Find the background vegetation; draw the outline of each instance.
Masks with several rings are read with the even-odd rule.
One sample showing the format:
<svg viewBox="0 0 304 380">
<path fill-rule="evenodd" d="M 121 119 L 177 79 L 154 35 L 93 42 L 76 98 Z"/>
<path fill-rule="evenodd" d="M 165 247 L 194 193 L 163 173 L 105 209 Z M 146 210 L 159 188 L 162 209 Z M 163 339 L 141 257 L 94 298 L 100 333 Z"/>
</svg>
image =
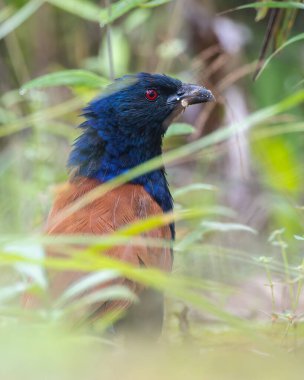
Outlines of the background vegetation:
<svg viewBox="0 0 304 380">
<path fill-rule="evenodd" d="M 303 330 L 303 186 L 304 174 L 302 165 L 304 96 L 303 3 L 299 1 L 258 2 L 191 0 L 119 0 L 115 1 L 79 0 L 0 0 L 0 229 L 0 303 L 1 355 L 0 374 L 3 379 L 40 378 L 136 379 L 223 378 L 302 378 Z M 94 254 L 168 220 L 160 217 L 134 226 L 105 238 L 73 237 L 47 238 L 41 233 L 52 199 L 54 186 L 67 179 L 65 164 L 72 141 L 80 132 L 74 127 L 81 123 L 81 108 L 114 77 L 137 71 L 164 72 L 185 81 L 204 84 L 215 93 L 218 103 L 187 109 L 179 123 L 172 126 L 166 139 L 164 159 L 176 205 L 177 234 L 174 271 L 172 277 L 150 270 L 138 270 Z M 67 322 L 69 316 L 95 300 L 105 297 L 133 297 L 126 289 L 114 287 L 106 294 L 101 292 L 80 302 L 76 297 L 82 291 L 120 274 L 155 287 L 167 295 L 166 324 L 161 342 L 156 347 L 149 342 L 134 345 L 131 350 L 125 350 L 122 342 L 110 340 L 103 334 L 113 317 L 99 322 L 89 334 L 85 328 L 71 329 Z M 48 302 L 48 288 L 44 268 L 88 270 L 92 272 L 87 279 L 65 293 L 55 304 Z M 32 311 L 21 310 L 19 298 L 26 291 L 39 296 L 44 306 Z M 68 259 L 43 259 L 45 244 L 58 246 L 69 253 Z M 129 177 L 161 165 L 159 158 L 129 173 Z M 73 254 L 70 246 L 85 243 L 89 246 L 80 255 Z M 103 191 L 124 181 L 125 177 L 114 181 Z M 234 7 L 244 8 L 228 13 L 221 13 Z M 28 283 L 29 274 L 35 281 Z"/>
</svg>

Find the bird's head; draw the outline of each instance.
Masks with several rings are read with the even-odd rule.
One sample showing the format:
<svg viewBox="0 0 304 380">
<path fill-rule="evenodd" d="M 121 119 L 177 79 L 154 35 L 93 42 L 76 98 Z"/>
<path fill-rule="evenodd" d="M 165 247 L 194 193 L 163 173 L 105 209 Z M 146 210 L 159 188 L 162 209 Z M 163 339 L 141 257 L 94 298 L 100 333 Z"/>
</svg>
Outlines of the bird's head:
<svg viewBox="0 0 304 380">
<path fill-rule="evenodd" d="M 106 160 L 119 161 L 126 167 L 133 167 L 161 153 L 162 138 L 171 122 L 189 105 L 208 102 L 214 99 L 212 92 L 201 86 L 190 84 L 185 84 L 178 80 L 165 75 L 144 73 L 128 75 L 114 81 L 101 96 L 91 102 L 85 110 L 84 115 L 88 121 L 82 124 L 85 133 L 76 142 L 69 161 L 70 166 L 82 166 L 82 161 L 87 162 L 94 160 L 94 165 L 90 162 L 90 167 L 98 167 L 97 159 L 105 159 L 104 155 L 108 155 Z"/>
<path fill-rule="evenodd" d="M 135 136 L 137 139 L 142 136 L 153 134 L 164 134 L 166 130 L 174 118 L 178 116 L 187 106 L 198 103 L 208 102 L 214 99 L 212 93 L 204 87 L 191 84 L 184 84 L 180 81 L 164 75 L 144 73 L 140 73 L 135 75 L 128 75 L 116 80 L 113 84 L 109 86 L 103 95 L 99 98 L 92 102 L 88 108 L 89 112 L 93 111 L 95 118 L 104 119 L 105 115 L 109 115 L 115 124 L 114 133 L 117 133 L 117 127 L 121 133 L 125 132 L 129 136 Z"/>
</svg>

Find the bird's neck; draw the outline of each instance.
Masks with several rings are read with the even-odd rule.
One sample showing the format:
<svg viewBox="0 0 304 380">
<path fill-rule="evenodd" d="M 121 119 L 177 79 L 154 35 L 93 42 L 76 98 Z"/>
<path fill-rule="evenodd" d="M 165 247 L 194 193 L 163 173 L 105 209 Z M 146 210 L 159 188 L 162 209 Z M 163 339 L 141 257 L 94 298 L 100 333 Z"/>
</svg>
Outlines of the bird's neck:
<svg viewBox="0 0 304 380">
<path fill-rule="evenodd" d="M 100 138 L 100 133 L 94 129 L 88 128 L 76 141 L 73 149 L 69 158 L 69 166 L 77 168 L 77 175 L 98 179 L 102 183 L 106 182 L 151 159 L 158 156 L 162 153 L 161 145 L 162 135 L 149 136 L 148 142 L 141 136 L 137 138 L 128 138 L 122 135 L 118 135 L 113 139 L 108 140 Z M 163 167 L 130 180 L 129 182 L 143 186 L 150 195 L 160 206 L 164 212 L 170 212 L 174 207 Z M 172 237 L 174 237 L 174 226 L 171 226 Z"/>
</svg>

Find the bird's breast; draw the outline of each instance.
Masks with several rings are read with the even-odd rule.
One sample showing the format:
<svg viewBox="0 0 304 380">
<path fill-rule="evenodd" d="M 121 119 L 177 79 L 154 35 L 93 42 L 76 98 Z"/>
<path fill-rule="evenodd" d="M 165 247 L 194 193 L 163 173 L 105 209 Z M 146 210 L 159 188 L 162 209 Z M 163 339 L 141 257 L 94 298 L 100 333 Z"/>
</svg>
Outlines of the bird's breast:
<svg viewBox="0 0 304 380">
<path fill-rule="evenodd" d="M 133 184 L 126 184 L 111 190 L 104 193 L 102 185 L 98 180 L 80 177 L 70 182 L 59 189 L 52 209 L 49 215 L 46 230 L 47 234 L 75 234 L 108 235 L 131 224 L 154 216 L 164 214 L 161 208 L 158 204 L 141 185 Z M 108 253 L 109 255 L 122 260 L 127 261 L 139 266 L 143 264 L 148 267 L 155 267 L 167 271 L 171 270 L 172 263 L 172 259 L 168 243 L 162 248 L 153 247 L 148 244 L 144 247 L 132 246 L 132 238 L 127 247 L 116 247 L 110 249 Z M 159 239 L 168 241 L 172 238 L 170 228 L 167 224 L 141 234 L 150 239 Z M 100 189 L 100 197 L 98 194 Z"/>
</svg>

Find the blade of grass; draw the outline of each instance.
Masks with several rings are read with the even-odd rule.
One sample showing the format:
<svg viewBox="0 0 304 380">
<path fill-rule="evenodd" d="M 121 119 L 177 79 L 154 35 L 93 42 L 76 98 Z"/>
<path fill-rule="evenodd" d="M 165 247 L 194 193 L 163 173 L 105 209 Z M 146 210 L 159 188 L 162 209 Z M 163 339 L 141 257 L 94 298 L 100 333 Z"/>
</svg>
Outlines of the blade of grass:
<svg viewBox="0 0 304 380">
<path fill-rule="evenodd" d="M 122 0 L 115 2 L 111 7 L 111 12 L 109 15 L 108 9 L 104 9 L 100 12 L 99 17 L 99 19 L 101 27 L 105 26 L 109 23 L 111 23 L 131 10 L 147 2 L 149 0 Z"/>
<path fill-rule="evenodd" d="M 49 3 L 63 10 L 90 21 L 98 22 L 102 9 L 98 6 L 91 2 L 84 0 L 49 0 L 45 0 Z"/>
<path fill-rule="evenodd" d="M 149 8 L 156 7 L 161 5 L 166 4 L 172 1 L 173 0 L 150 0 L 148 3 L 144 4 L 141 5 L 141 7 L 145 8 Z"/>
<path fill-rule="evenodd" d="M 14 134 L 25 129 L 31 128 L 33 124 L 45 123 L 45 122 L 54 118 L 59 117 L 64 115 L 68 112 L 75 111 L 83 106 L 83 97 L 77 97 L 55 106 L 41 111 L 36 112 L 28 116 L 19 119 L 12 123 L 7 125 L 1 126 L 0 133 L 0 138 Z"/>
<path fill-rule="evenodd" d="M 256 79 L 258 79 L 270 62 L 276 55 L 288 46 L 297 42 L 304 40 L 304 33 L 301 33 L 291 38 L 284 43 L 267 58 L 264 63 L 256 77 Z M 302 4 L 303 6 L 304 8 L 304 4 Z"/>
<path fill-rule="evenodd" d="M 14 6 L 8 5 L 6 6 L 0 10 L 0 23 L 2 23 L 7 19 L 13 15 L 15 10 Z"/>
<path fill-rule="evenodd" d="M 186 123 L 174 123 L 170 125 L 167 132 L 166 133 L 165 138 L 171 137 L 173 136 L 186 135 L 195 132 L 195 128 L 191 125 Z"/>
<path fill-rule="evenodd" d="M 179 278 L 168 275 L 156 269 L 136 268 L 130 264 L 102 255 L 94 256 L 90 255 L 90 261 L 70 260 L 64 260 L 56 258 L 47 258 L 43 260 L 35 260 L 16 255 L 14 259 L 35 264 L 39 264 L 51 269 L 86 271 L 104 270 L 105 268 L 117 270 L 125 277 L 142 284 L 163 291 L 172 296 L 191 304 L 199 310 L 210 312 L 212 314 L 232 325 L 245 328 L 247 324 L 239 318 L 234 316 L 218 307 L 213 304 L 208 298 L 194 290 L 189 288 Z M 84 250 L 82 256 L 86 257 L 90 252 L 90 250 Z M 0 260 L 5 260 L 6 258 L 0 253 Z"/>
<path fill-rule="evenodd" d="M 79 296 L 84 294 L 87 291 L 113 280 L 118 278 L 120 275 L 118 271 L 112 270 L 102 270 L 104 271 L 94 272 L 80 279 L 80 280 L 69 287 L 64 291 L 55 303 L 55 308 L 59 308 L 63 306 L 67 303 Z"/>
<path fill-rule="evenodd" d="M 233 12 L 239 10 L 241 10 L 253 8 L 273 8 L 294 9 L 299 9 L 304 10 L 304 4 L 302 3 L 290 1 L 281 1 L 283 2 L 277 1 L 268 1 L 264 2 L 256 2 L 243 5 L 232 8 L 229 9 L 219 13 L 219 15 L 221 15 Z"/>
<path fill-rule="evenodd" d="M 26 83 L 21 87 L 20 92 L 22 94 L 31 89 L 38 88 L 44 88 L 58 86 L 84 86 L 90 88 L 102 88 L 106 86 L 110 83 L 107 79 L 93 73 L 89 71 L 83 70 L 76 70 L 67 70 L 59 71 L 42 76 L 34 79 Z"/>
<path fill-rule="evenodd" d="M 0 39 L 4 38 L 7 35 L 17 28 L 31 16 L 41 7 L 44 2 L 44 0 L 32 0 L 28 2 L 21 8 L 12 16 L 1 24 L 0 27 Z"/>
<path fill-rule="evenodd" d="M 173 197 L 176 198 L 177 198 L 184 195 L 194 191 L 215 191 L 218 189 L 214 186 L 209 184 L 197 183 L 193 183 L 191 184 L 175 190 L 173 193 Z"/>
</svg>

